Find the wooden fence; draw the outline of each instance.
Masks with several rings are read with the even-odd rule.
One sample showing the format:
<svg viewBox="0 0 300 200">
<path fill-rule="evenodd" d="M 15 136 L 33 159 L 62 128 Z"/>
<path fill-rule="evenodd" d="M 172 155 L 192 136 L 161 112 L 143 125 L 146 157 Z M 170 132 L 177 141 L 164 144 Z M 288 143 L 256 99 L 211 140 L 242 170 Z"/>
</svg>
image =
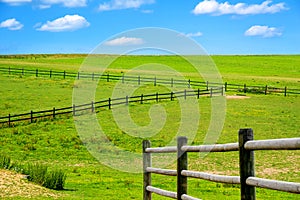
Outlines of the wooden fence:
<svg viewBox="0 0 300 200">
<path fill-rule="evenodd" d="M 187 180 L 188 177 L 207 180 L 209 181 L 233 184 L 239 184 L 241 197 L 242 200 L 255 200 L 256 198 L 255 187 L 258 187 L 288 192 L 300 194 L 300 183 L 281 181 L 259 178 L 255 177 L 254 164 L 254 151 L 259 150 L 300 150 L 300 138 L 299 138 L 264 140 L 253 140 L 253 133 L 252 129 L 239 129 L 239 142 L 237 143 L 220 144 L 212 145 L 188 146 L 186 137 L 177 137 L 177 146 L 167 147 L 151 148 L 150 141 L 148 140 L 143 141 L 143 177 L 144 181 L 143 188 L 143 200 L 152 200 L 152 193 L 180 200 L 197 200 L 197 198 L 187 195 L 187 188 L 188 185 Z M 188 152 L 227 152 L 230 151 L 239 151 L 239 158 L 240 176 L 226 176 L 194 171 L 190 171 L 187 169 L 188 163 Z M 151 153 L 175 153 L 177 152 L 177 170 L 171 170 L 151 167 Z M 151 185 L 151 175 L 152 173 L 170 176 L 177 176 L 177 192 L 164 190 Z"/>
<path fill-rule="evenodd" d="M 170 78 L 171 79 L 152 77 L 145 77 L 129 75 L 125 75 L 124 73 L 118 74 L 112 74 L 106 73 L 102 74 L 98 73 L 76 72 L 78 73 L 63 71 L 59 71 L 40 69 L 34 69 L 14 68 L 10 67 L 4 68 L 0 68 L 0 72 L 4 73 L 22 75 L 33 75 L 37 77 L 47 77 L 52 78 L 56 77 L 65 79 L 68 78 L 84 79 L 95 80 L 106 80 L 107 82 L 114 81 L 122 81 L 122 83 L 128 82 L 135 83 L 139 85 L 143 83 L 153 83 L 154 86 L 159 85 L 169 85 L 172 87 L 176 85 L 182 86 L 190 88 L 191 86 L 198 87 L 203 87 L 207 89 L 213 87 L 221 87 L 221 86 L 225 88 L 225 92 L 230 91 L 235 91 L 245 93 L 258 93 L 267 95 L 272 93 L 275 94 L 283 94 L 285 97 L 289 94 L 293 95 L 300 94 L 300 89 L 291 88 L 285 87 L 276 87 L 265 85 L 259 85 L 235 84 L 231 84 L 227 82 L 223 83 L 217 83 L 191 80 L 191 79 L 186 80 Z"/>
<path fill-rule="evenodd" d="M 24 121 L 28 121 L 31 123 L 38 119 L 49 118 L 54 118 L 59 115 L 68 114 L 73 114 L 73 116 L 83 114 L 87 112 L 99 112 L 99 108 L 105 108 L 111 109 L 113 106 L 122 105 L 120 104 L 127 105 L 130 103 L 136 102 L 140 102 L 142 104 L 149 101 L 155 101 L 157 102 L 163 100 L 168 100 L 172 101 L 179 98 L 185 98 L 192 96 L 196 96 L 199 100 L 200 96 L 208 96 L 212 97 L 216 95 L 223 95 L 223 91 L 224 91 L 223 87 L 214 87 L 216 88 L 211 88 L 203 90 L 198 89 L 194 90 L 190 89 L 186 89 L 182 91 L 163 93 L 147 94 L 146 95 L 142 94 L 137 96 L 127 96 L 119 98 L 109 98 L 105 100 L 97 101 L 84 104 L 78 105 L 73 104 L 72 106 L 61 108 L 56 108 L 40 111 L 31 111 L 27 113 L 19 114 L 9 114 L 6 116 L 0 117 L 0 124 L 6 124 L 10 127 L 16 122 Z"/>
</svg>

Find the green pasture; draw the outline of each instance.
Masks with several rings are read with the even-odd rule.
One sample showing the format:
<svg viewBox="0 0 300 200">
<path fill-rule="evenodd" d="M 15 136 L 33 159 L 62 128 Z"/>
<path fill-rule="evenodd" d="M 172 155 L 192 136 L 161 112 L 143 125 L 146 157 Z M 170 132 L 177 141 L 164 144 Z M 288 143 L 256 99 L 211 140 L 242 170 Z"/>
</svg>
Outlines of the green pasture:
<svg viewBox="0 0 300 200">
<path fill-rule="evenodd" d="M 84 143 L 78 135 L 71 115 L 63 115 L 53 119 L 42 119 L 32 124 L 25 122 L 16 124 L 12 128 L 4 127 L 0 128 L 0 154 L 5 154 L 10 156 L 13 162 L 37 162 L 49 165 L 50 169 L 64 169 L 67 173 L 65 190 L 54 192 L 64 199 L 142 199 L 142 174 L 122 172 L 103 165 L 88 152 Z M 299 95 L 290 95 L 286 97 L 282 95 L 245 94 L 247 98 L 226 99 L 226 116 L 223 130 L 217 142 L 222 143 L 237 142 L 238 129 L 248 127 L 253 128 L 255 139 L 265 139 L 299 137 L 300 129 L 300 106 Z M 4 74 L 0 72 L 0 116 L 22 113 L 32 110 L 43 110 L 71 106 L 73 89 L 80 86 L 81 82 L 70 79 L 13 75 Z M 240 83 L 293 87 L 299 89 L 300 77 L 300 56 L 295 55 L 273 56 L 211 56 L 225 82 Z M 256 176 L 261 177 L 289 181 L 300 182 L 300 151 L 262 151 L 255 153 L 256 159 Z M 165 109 L 168 118 L 165 125 L 158 134 L 150 138 L 153 146 L 165 146 L 173 140 L 180 123 L 180 110 L 178 101 L 165 100 L 160 102 L 133 103 L 129 105 L 130 115 L 135 123 L 144 126 L 150 123 L 149 110 L 156 105 L 160 105 Z M 86 55 L 29 55 L 23 56 L 0 57 L 0 67 L 14 67 L 30 69 L 48 69 L 77 72 Z M 229 175 L 238 175 L 238 152 L 229 153 L 211 153 L 204 157 L 196 153 L 189 153 L 189 169 Z M 102 107 L 97 114 L 99 122 L 109 141 L 121 148 L 141 155 L 143 138 L 133 137 L 120 130 L 114 120 L 113 111 L 117 107 L 110 110 Z M 180 57 L 170 56 L 125 56 L 117 59 L 109 68 L 110 72 L 117 73 L 125 72 L 132 67 L 149 63 L 158 63 L 171 66 L 179 70 L 187 77 L 196 77 L 195 71 L 189 71 L 188 63 Z M 239 186 L 189 179 L 189 194 L 204 199 L 239 199 Z M 211 115 L 211 98 L 204 96 L 198 100 L 201 118 L 193 144 L 202 144 L 204 138 L 207 131 Z M 127 85 L 116 85 L 116 82 L 108 82 L 101 80 L 96 91 L 95 100 L 106 99 L 111 96 L 115 87 L 126 89 Z M 257 199 L 298 199 L 298 195 L 257 188 Z M 176 179 L 172 177 L 153 175 L 153 185 L 166 189 L 175 191 Z M 131 84 L 136 90 L 134 94 L 149 94 L 169 91 L 169 89 L 161 85 L 156 86 Z M 227 95 L 245 95 L 237 92 L 231 92 Z M 153 194 L 153 199 L 167 199 Z M 172 162 L 167 166 L 174 169 L 176 164 Z M 140 70 L 141 76 L 148 73 Z M 24 199 L 24 197 L 14 197 L 13 199 Z M 104 63 L 107 56 L 103 56 Z"/>
</svg>

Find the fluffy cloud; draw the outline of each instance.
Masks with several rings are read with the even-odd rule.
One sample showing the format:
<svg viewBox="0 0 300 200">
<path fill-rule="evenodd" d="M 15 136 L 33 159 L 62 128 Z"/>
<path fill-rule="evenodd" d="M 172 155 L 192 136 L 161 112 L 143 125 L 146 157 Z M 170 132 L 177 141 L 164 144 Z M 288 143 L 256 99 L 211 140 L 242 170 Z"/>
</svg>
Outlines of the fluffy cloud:
<svg viewBox="0 0 300 200">
<path fill-rule="evenodd" d="M 49 6 L 55 4 L 61 4 L 66 7 L 83 7 L 87 5 L 87 0 L 43 0 L 41 1 L 43 6 Z"/>
<path fill-rule="evenodd" d="M 42 31 L 59 32 L 68 31 L 72 31 L 83 28 L 87 27 L 90 25 L 88 21 L 83 17 L 78 15 L 66 15 L 66 16 L 56 19 L 52 21 L 48 21 L 39 28 L 37 28 L 37 30 Z"/>
<path fill-rule="evenodd" d="M 8 19 L 0 23 L 0 28 L 8 28 L 10 30 L 19 30 L 23 28 L 23 24 L 22 24 L 14 18 L 10 19 Z"/>
<path fill-rule="evenodd" d="M 100 4 L 98 10 L 101 11 L 119 10 L 124 9 L 134 8 L 138 8 L 145 4 L 151 4 L 155 2 L 154 0 L 112 0 L 109 2 L 105 2 L 107 3 Z"/>
<path fill-rule="evenodd" d="M 199 37 L 203 35 L 201 32 L 198 32 L 194 33 L 190 33 L 184 34 L 185 36 L 190 37 Z"/>
<path fill-rule="evenodd" d="M 245 36 L 255 36 L 270 37 L 281 36 L 282 34 L 281 30 L 277 29 L 279 28 L 264 26 L 256 25 L 251 27 L 245 32 Z"/>
<path fill-rule="evenodd" d="M 16 5 L 14 6 L 19 5 L 25 3 L 29 3 L 33 1 L 31 0 L 0 0 L 0 2 L 6 3 L 12 5 Z"/>
<path fill-rule="evenodd" d="M 139 45 L 144 43 L 143 39 L 139 38 L 131 37 L 119 37 L 121 38 L 117 38 L 106 42 L 105 45 L 110 46 L 122 46 L 135 45 Z"/>
<path fill-rule="evenodd" d="M 215 0 L 204 0 L 197 5 L 192 12 L 196 15 L 203 14 L 221 15 L 228 14 L 246 15 L 253 14 L 257 14 L 276 13 L 288 9 L 285 5 L 284 3 L 271 4 L 273 0 L 267 0 L 263 2 L 260 4 L 248 4 L 250 5 L 243 3 L 231 4 L 228 2 L 220 3 Z"/>
</svg>

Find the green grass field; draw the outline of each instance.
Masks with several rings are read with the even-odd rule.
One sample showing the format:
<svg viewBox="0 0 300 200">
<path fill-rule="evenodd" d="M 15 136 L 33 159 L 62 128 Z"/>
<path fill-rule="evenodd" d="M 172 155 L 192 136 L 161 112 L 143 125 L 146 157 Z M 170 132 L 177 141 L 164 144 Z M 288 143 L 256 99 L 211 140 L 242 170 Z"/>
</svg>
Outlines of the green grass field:
<svg viewBox="0 0 300 200">
<path fill-rule="evenodd" d="M 18 123 L 13 128 L 4 127 L 0 129 L 0 154 L 8 154 L 14 162 L 41 162 L 49 165 L 51 169 L 61 168 L 67 171 L 66 190 L 54 192 L 62 199 L 142 199 L 142 174 L 127 173 L 112 169 L 98 162 L 87 150 L 77 133 L 72 116 L 66 115 L 53 119 L 40 120 L 35 123 Z M 226 117 L 223 130 L 217 142 L 220 143 L 237 142 L 238 129 L 248 127 L 253 128 L 256 139 L 288 138 L 300 136 L 300 106 L 299 95 L 290 95 L 286 97 L 279 95 L 246 94 L 250 98 L 236 99 L 227 99 L 226 106 Z M 72 79 L 68 79 L 13 75 L 0 73 L 0 84 L 1 100 L 0 107 L 0 116 L 5 116 L 9 113 L 14 114 L 26 112 L 33 110 L 43 110 L 72 105 L 72 98 L 73 88 L 80 84 Z M 300 89 L 300 56 L 294 55 L 279 56 L 211 56 L 219 70 L 224 81 L 231 83 L 260 85 L 285 86 Z M 300 151 L 262 151 L 256 153 L 256 173 L 258 177 L 300 182 Z M 77 72 L 86 55 L 29 55 L 23 56 L 0 57 L 0 67 L 15 67 L 29 69 L 48 69 Z M 238 153 L 212 153 L 201 159 L 197 153 L 190 153 L 189 169 L 229 175 L 238 175 Z M 187 77 L 197 77 L 194 71 L 189 71 L 188 63 L 180 58 L 169 56 L 126 56 L 117 59 L 109 68 L 110 72 L 118 73 L 125 72 L 133 66 L 137 66 L 149 63 L 158 63 L 171 66 L 179 70 Z M 114 121 L 112 110 L 101 109 L 97 117 L 109 140 L 117 146 L 131 152 L 142 153 L 142 138 L 130 136 L 122 132 Z M 239 199 L 239 188 L 235 186 L 190 179 L 189 184 L 189 194 L 204 199 Z M 180 122 L 180 110 L 178 101 L 163 101 L 158 104 L 165 108 L 168 118 L 164 127 L 159 133 L 153 137 L 149 138 L 154 146 L 164 146 L 172 140 Z M 211 115 L 210 107 L 211 102 L 209 97 L 200 97 L 199 102 L 201 118 L 197 134 L 192 144 L 202 144 L 207 130 Z M 143 104 L 135 103 L 129 106 L 131 116 L 135 123 L 145 126 L 151 121 L 148 115 L 150 108 L 157 103 L 148 103 Z M 262 189 L 257 189 L 257 199 L 298 199 L 298 195 Z M 176 178 L 154 175 L 152 185 L 171 190 L 176 190 Z M 110 82 L 100 81 L 96 93 L 96 99 L 102 99 L 110 97 L 113 90 L 116 86 L 116 82 Z M 135 94 L 146 94 L 158 91 L 167 91 L 165 87 L 152 85 L 140 87 L 133 85 L 136 89 Z M 167 199 L 154 194 L 152 199 Z M 4 197 L 8 199 L 24 199 L 24 197 Z M 47 199 L 37 195 L 36 199 Z M 227 95 L 234 95 L 238 92 L 231 92 Z M 169 166 L 175 168 L 174 162 Z M 107 56 L 102 57 L 104 63 Z M 147 72 L 139 71 L 143 75 Z"/>
</svg>

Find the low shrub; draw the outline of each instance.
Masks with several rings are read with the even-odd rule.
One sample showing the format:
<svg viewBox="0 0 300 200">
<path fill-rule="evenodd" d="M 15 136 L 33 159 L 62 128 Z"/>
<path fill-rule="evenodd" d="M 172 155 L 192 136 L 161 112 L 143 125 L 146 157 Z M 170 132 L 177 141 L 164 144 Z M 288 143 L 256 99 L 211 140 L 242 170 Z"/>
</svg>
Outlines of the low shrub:
<svg viewBox="0 0 300 200">
<path fill-rule="evenodd" d="M 11 160 L 9 156 L 4 155 L 0 155 L 0 168 L 5 169 L 9 169 L 11 166 Z"/>
</svg>

